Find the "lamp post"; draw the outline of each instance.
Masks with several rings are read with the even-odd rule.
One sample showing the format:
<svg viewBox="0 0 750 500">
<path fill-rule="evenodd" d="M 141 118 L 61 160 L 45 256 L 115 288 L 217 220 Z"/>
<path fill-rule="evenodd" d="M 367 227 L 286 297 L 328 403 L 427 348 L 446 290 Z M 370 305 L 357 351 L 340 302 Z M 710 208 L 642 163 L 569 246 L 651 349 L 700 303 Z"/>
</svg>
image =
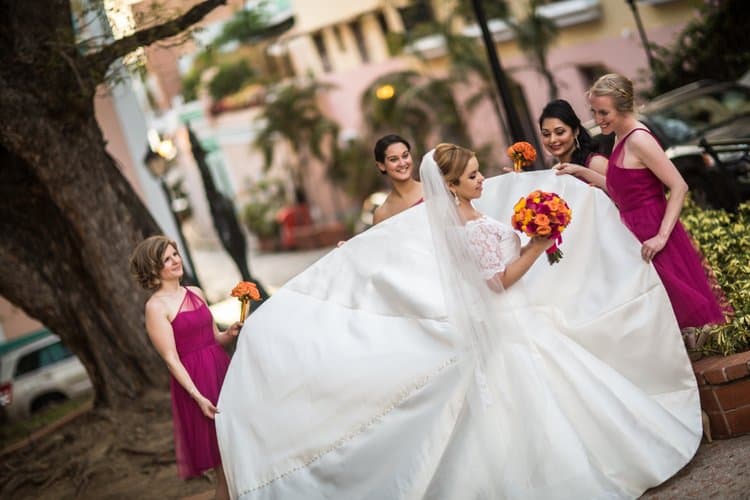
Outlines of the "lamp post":
<svg viewBox="0 0 750 500">
<path fill-rule="evenodd" d="M 171 141 L 163 141 L 157 137 L 157 141 L 150 140 L 146 154 L 143 160 L 149 171 L 158 181 L 165 196 L 168 203 L 169 212 L 173 218 L 184 253 L 184 257 L 188 264 L 189 272 L 185 272 L 185 281 L 200 287 L 200 284 L 189 247 L 183 233 L 181 223 L 173 209 L 173 199 L 170 189 L 165 180 L 165 176 L 171 167 L 171 161 L 176 157 L 176 150 Z"/>
<path fill-rule="evenodd" d="M 524 131 L 520 117 L 515 107 L 511 92 L 497 53 L 494 41 L 488 28 L 486 14 L 481 0 L 472 0 L 472 5 L 477 21 L 482 33 L 483 40 L 492 72 L 499 94 L 504 106 L 510 134 L 512 141 L 515 142 L 524 140 Z"/>
<path fill-rule="evenodd" d="M 264 301 L 269 295 L 261 284 L 250 272 L 247 257 L 247 243 L 235 211 L 234 203 L 218 189 L 215 184 L 206 159 L 206 152 L 188 122 L 186 126 L 191 147 L 191 151 L 201 175 L 207 200 L 209 204 L 211 215 L 221 243 L 236 265 L 241 275 L 243 280 L 255 282 Z M 251 303 L 251 310 L 259 306 L 259 302 Z"/>
<path fill-rule="evenodd" d="M 655 67 L 654 61 L 649 42 L 639 14 L 638 8 L 636 4 L 636 0 L 626 0 L 626 2 L 629 6 L 632 12 L 638 29 L 642 44 L 646 53 L 647 58 L 650 69 L 653 75 Z"/>
</svg>

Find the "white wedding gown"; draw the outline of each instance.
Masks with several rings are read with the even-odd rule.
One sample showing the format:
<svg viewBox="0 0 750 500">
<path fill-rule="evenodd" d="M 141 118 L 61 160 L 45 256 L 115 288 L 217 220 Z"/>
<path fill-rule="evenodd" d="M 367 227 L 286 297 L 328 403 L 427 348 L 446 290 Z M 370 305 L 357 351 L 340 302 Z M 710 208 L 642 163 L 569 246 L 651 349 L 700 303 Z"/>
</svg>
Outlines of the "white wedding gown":
<svg viewBox="0 0 750 500">
<path fill-rule="evenodd" d="M 233 499 L 339 500 L 442 499 L 448 500 L 633 498 L 671 476 L 691 459 L 701 439 L 701 418 L 696 384 L 667 295 L 653 267 L 640 259 L 640 244 L 620 222 L 616 208 L 602 192 L 570 177 L 542 171 L 487 178 L 477 208 L 490 217 L 509 222 L 514 202 L 536 188 L 556 192 L 570 203 L 574 219 L 564 234 L 564 260 L 551 267 L 542 256 L 520 282 L 497 296 L 496 320 L 519 326 L 503 348 L 504 380 L 491 380 L 503 395 L 478 416 L 466 410 L 467 377 L 460 368 L 463 337 L 448 322 L 424 205 L 419 205 L 381 223 L 335 249 L 283 287 L 245 322 L 219 398 L 216 424 L 224 467 Z M 518 255 L 519 240 L 507 226 L 488 218 L 472 223 L 474 233 L 497 232 L 503 241 L 497 248 L 504 263 Z"/>
</svg>

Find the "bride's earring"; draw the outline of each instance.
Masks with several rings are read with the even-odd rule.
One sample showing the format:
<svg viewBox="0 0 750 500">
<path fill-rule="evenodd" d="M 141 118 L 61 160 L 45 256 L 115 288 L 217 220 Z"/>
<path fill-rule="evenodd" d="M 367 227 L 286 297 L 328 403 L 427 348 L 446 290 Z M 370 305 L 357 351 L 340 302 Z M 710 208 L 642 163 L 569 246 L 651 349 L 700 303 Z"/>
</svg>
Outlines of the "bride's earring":
<svg viewBox="0 0 750 500">
<path fill-rule="evenodd" d="M 454 202 L 456 206 L 459 206 L 460 204 L 460 200 L 456 192 L 453 192 Z"/>
<path fill-rule="evenodd" d="M 580 144 L 578 138 L 578 136 L 575 136 L 574 141 L 576 149 L 579 149 L 580 151 Z"/>
</svg>

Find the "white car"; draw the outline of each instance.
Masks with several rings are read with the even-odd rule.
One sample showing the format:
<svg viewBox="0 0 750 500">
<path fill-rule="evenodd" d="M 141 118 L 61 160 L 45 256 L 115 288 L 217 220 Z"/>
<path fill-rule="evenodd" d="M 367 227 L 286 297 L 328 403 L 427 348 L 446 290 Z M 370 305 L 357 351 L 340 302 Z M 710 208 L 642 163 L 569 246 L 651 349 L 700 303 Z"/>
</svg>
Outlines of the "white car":
<svg viewBox="0 0 750 500">
<path fill-rule="evenodd" d="M 54 404 L 93 392 L 92 384 L 84 367 L 77 357 L 63 345 L 58 336 L 44 330 L 23 338 L 0 344 L 0 415 L 3 419 L 16 420 L 28 417 L 33 413 Z"/>
</svg>

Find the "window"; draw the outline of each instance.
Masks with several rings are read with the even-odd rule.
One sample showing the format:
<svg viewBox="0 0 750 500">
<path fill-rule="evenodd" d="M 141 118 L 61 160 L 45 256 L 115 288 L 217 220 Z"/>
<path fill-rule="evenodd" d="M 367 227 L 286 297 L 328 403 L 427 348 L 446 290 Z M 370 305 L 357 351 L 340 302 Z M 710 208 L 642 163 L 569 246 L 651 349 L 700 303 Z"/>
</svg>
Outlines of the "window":
<svg viewBox="0 0 750 500">
<path fill-rule="evenodd" d="M 378 11 L 376 15 L 376 18 L 381 30 L 383 34 L 383 35 L 387 35 L 390 31 L 388 25 L 385 15 L 383 11 Z"/>
<path fill-rule="evenodd" d="M 359 20 L 350 23 L 350 28 L 354 36 L 360 55 L 362 62 L 366 63 L 370 60 L 366 44 L 361 27 Z"/>
<path fill-rule="evenodd" d="M 425 23 L 430 23 L 434 21 L 434 15 L 431 6 L 427 0 L 416 0 L 410 5 L 398 9 L 401 15 L 404 26 L 406 31 L 410 31 L 419 25 Z"/>
<path fill-rule="evenodd" d="M 320 59 L 325 72 L 330 72 L 332 68 L 329 56 L 325 46 L 325 43 L 323 39 L 322 33 L 318 32 L 313 35 L 312 38 Z"/>
<path fill-rule="evenodd" d="M 581 76 L 585 89 L 589 89 L 598 78 L 610 72 L 607 67 L 602 64 L 591 64 L 587 65 L 579 65 L 577 68 Z"/>
<path fill-rule="evenodd" d="M 20 376 L 35 371 L 73 356 L 72 352 L 59 341 L 54 343 L 33 351 L 19 358 L 15 372 L 15 376 Z"/>
</svg>

